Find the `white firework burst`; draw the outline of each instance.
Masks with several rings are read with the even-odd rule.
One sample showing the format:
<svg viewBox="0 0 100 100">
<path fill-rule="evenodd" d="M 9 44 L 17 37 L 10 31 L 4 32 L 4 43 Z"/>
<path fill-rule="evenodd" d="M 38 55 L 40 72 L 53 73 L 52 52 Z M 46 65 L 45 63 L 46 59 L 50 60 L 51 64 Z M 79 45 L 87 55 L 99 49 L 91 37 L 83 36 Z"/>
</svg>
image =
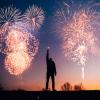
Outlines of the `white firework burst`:
<svg viewBox="0 0 100 100">
<path fill-rule="evenodd" d="M 16 22 L 21 21 L 22 20 L 22 16 L 20 11 L 18 11 L 20 10 L 15 8 L 17 7 L 10 6 L 9 7 L 5 8 L 7 7 L 1 8 L 0 9 L 0 26 L 10 23 L 10 24 Z"/>
<path fill-rule="evenodd" d="M 24 18 L 25 23 L 27 24 L 29 29 L 32 31 L 33 30 L 34 31 L 39 29 L 42 24 L 44 20 L 44 11 L 40 8 L 34 5 L 33 6 L 28 8 L 25 13 Z"/>
</svg>

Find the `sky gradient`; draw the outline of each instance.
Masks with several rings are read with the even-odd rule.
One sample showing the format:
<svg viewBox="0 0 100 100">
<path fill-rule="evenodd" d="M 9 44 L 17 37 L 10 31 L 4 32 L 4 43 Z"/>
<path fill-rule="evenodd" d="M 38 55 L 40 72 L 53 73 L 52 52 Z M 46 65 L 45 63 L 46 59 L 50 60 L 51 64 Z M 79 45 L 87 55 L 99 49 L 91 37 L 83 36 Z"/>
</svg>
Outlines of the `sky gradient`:
<svg viewBox="0 0 100 100">
<path fill-rule="evenodd" d="M 61 46 L 62 41 L 60 35 L 55 32 L 54 29 L 55 28 L 53 24 L 54 13 L 56 12 L 58 6 L 58 2 L 62 2 L 62 0 L 0 0 L 0 7 L 8 7 L 6 6 L 13 5 L 17 7 L 15 8 L 20 8 L 23 13 L 27 7 L 34 5 L 32 4 L 34 4 L 40 7 L 44 10 L 45 14 L 45 19 L 42 26 L 41 27 L 37 34 L 40 44 L 39 50 L 33 61 L 32 66 L 26 71 L 21 75 L 17 77 L 11 75 L 4 69 L 2 55 L 0 55 L 0 68 L 1 66 L 0 73 L 0 82 L 4 88 L 9 90 L 18 89 L 22 89 L 35 91 L 42 90 L 44 87 L 45 89 L 46 73 L 46 49 L 49 45 L 50 47 L 50 56 L 53 57 L 54 60 L 56 64 L 57 73 L 56 80 L 56 89 L 59 90 L 64 83 L 67 82 L 71 83 L 72 85 L 79 84 L 82 82 L 84 87 L 87 89 L 100 90 L 100 60 L 100 55 L 94 57 L 90 56 L 90 58 L 88 62 L 85 66 L 85 78 L 86 79 L 82 80 L 81 75 L 81 67 L 75 63 L 71 61 L 67 60 L 62 51 Z M 99 0 L 95 0 L 95 2 L 99 2 Z M 50 81 L 50 88 L 51 86 L 51 79 Z M 79 1 L 77 0 L 76 4 Z M 83 0 L 84 2 L 86 1 L 84 0 Z"/>
</svg>

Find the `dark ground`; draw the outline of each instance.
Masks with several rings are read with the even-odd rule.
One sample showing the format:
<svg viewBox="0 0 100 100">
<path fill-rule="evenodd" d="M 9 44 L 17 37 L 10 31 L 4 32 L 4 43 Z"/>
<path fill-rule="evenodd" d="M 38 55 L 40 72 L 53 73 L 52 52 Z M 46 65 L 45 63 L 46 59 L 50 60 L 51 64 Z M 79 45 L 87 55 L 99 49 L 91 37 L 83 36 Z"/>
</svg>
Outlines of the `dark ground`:
<svg viewBox="0 0 100 100">
<path fill-rule="evenodd" d="M 0 100 L 26 100 L 24 99 L 29 100 L 42 100 L 40 99 L 45 100 L 55 100 L 53 99 L 57 100 L 59 99 L 64 100 L 62 99 L 70 100 L 68 99 L 73 100 L 71 99 L 76 100 L 88 100 L 86 99 L 92 100 L 96 100 L 96 99 L 100 100 L 100 91 L 68 91 L 66 92 L 62 91 L 64 92 L 58 91 L 54 92 L 50 91 L 1 91 L 0 94 Z"/>
</svg>

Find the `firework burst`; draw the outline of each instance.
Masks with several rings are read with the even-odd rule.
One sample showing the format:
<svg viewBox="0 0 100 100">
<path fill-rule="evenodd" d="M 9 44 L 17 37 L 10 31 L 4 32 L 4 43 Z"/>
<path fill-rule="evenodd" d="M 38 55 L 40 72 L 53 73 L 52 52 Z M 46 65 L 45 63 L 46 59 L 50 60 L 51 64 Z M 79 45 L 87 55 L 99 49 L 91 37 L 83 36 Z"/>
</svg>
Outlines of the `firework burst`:
<svg viewBox="0 0 100 100">
<path fill-rule="evenodd" d="M 35 28 L 35 26 L 29 27 L 29 23 L 28 24 L 27 24 L 22 20 L 27 17 L 24 16 L 24 18 L 22 14 L 21 16 L 21 14 L 18 10 L 14 8 L 9 7 L 4 9 L 1 8 L 0 15 L 1 15 L 0 18 L 0 52 L 4 53 L 6 55 L 5 60 L 5 68 L 10 74 L 15 75 L 15 76 L 20 75 L 31 66 L 31 63 L 38 51 L 39 44 L 38 39 L 37 40 L 33 33 L 29 31 L 27 27 L 31 28 Z M 43 18 L 39 16 L 41 15 L 40 14 L 38 11 L 42 12 L 41 11 L 41 9 L 36 8 L 34 13 L 31 14 L 33 14 L 37 12 L 38 13 L 38 17 L 36 17 L 35 21 L 39 27 L 37 28 L 41 27 L 39 26 L 41 23 L 40 18 Z M 32 22 L 29 22 L 31 23 L 33 23 L 34 22 L 31 20 Z M 36 10 L 37 9 L 39 10 Z"/>
<path fill-rule="evenodd" d="M 34 5 L 33 6 L 28 8 L 25 13 L 24 18 L 25 22 L 28 26 L 30 31 L 34 31 L 33 32 L 39 29 L 43 22 L 44 18 L 44 11 L 40 8 Z"/>
<path fill-rule="evenodd" d="M 71 59 L 72 59 L 72 61 L 76 62 L 80 65 L 85 66 L 88 60 L 88 55 L 90 54 L 94 54 L 97 53 L 93 50 L 97 50 L 99 48 L 98 45 L 98 40 L 96 36 L 97 30 L 99 30 L 95 27 L 100 26 L 100 13 L 93 9 L 92 8 L 93 5 L 90 5 L 86 6 L 86 4 L 82 6 L 83 5 L 77 5 L 77 9 L 76 10 L 75 3 L 71 5 L 70 5 L 64 2 L 64 7 L 57 11 L 56 15 L 59 19 L 59 21 L 57 21 L 58 26 L 58 30 L 62 33 L 63 41 L 62 47 L 64 51 L 65 56 L 66 56 Z M 82 78 L 84 78 L 84 74 L 83 72 L 84 70 L 82 66 Z M 93 53 L 94 52 L 96 53 Z"/>
<path fill-rule="evenodd" d="M 36 54 L 37 53 L 39 44 L 37 38 L 36 40 L 35 36 L 30 37 L 29 33 L 25 33 L 24 30 L 20 30 L 17 25 L 17 28 L 12 27 L 8 33 L 6 41 L 5 40 L 6 46 L 5 50 L 7 57 L 6 55 L 5 62 L 5 67 L 10 73 L 11 74 L 15 75 L 19 75 L 21 74 L 30 67 L 32 59 L 34 59 L 34 57 Z"/>
<path fill-rule="evenodd" d="M 27 55 L 29 54 L 22 51 L 18 52 L 20 51 L 16 52 L 13 52 L 8 54 L 5 59 L 5 65 L 6 71 L 7 69 L 9 73 L 13 75 L 17 75 L 16 76 L 21 74 L 27 69 L 30 67 L 31 60 L 29 55 Z"/>
<path fill-rule="evenodd" d="M 9 30 L 15 22 L 18 22 L 22 20 L 22 16 L 20 11 L 19 10 L 19 9 L 14 8 L 16 7 L 10 6 L 6 8 L 4 7 L 5 8 L 0 8 L 0 51 L 4 53 L 6 53 L 4 49 L 3 50 L 4 46 L 5 45 L 3 45 L 6 40 L 7 34 Z"/>
<path fill-rule="evenodd" d="M 19 9 L 14 8 L 16 7 L 11 6 L 6 8 L 1 8 L 0 11 L 0 26 L 2 26 L 6 24 L 7 26 L 7 24 L 10 25 L 7 23 L 12 23 L 17 22 L 22 20 L 22 16 L 20 11 L 19 10 Z"/>
</svg>

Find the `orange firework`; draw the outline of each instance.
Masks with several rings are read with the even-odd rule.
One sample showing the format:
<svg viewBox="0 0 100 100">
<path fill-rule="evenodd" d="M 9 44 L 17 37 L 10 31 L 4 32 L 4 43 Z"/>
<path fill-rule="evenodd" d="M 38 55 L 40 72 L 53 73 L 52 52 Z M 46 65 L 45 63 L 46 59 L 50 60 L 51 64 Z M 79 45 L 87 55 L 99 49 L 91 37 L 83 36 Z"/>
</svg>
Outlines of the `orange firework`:
<svg viewBox="0 0 100 100">
<path fill-rule="evenodd" d="M 18 28 L 16 28 L 12 27 L 8 33 L 6 41 L 6 45 L 7 45 L 6 49 L 6 53 L 7 55 L 5 59 L 5 67 L 10 73 L 11 74 L 15 75 L 19 75 L 23 73 L 24 71 L 30 67 L 31 62 L 34 57 L 36 53 L 37 49 L 38 45 L 35 45 L 36 43 L 35 44 L 36 40 L 35 42 L 32 38 L 33 37 L 29 38 L 29 34 L 28 36 L 29 33 L 26 33 L 21 30 Z M 28 46 L 30 45 L 29 41 L 30 38 L 32 41 L 30 41 L 34 43 L 34 50 L 36 50 L 36 51 L 31 51 L 30 52 Z M 32 53 L 34 56 L 33 56 L 29 53 L 32 52 Z"/>
<path fill-rule="evenodd" d="M 5 67 L 10 73 L 11 74 L 15 75 L 19 75 L 23 73 L 24 71 L 30 67 L 31 59 L 30 55 L 29 54 L 24 52 L 25 51 L 19 51 L 17 52 L 13 52 L 8 54 L 5 59 Z"/>
<path fill-rule="evenodd" d="M 15 29 L 11 29 L 9 33 L 8 34 L 6 42 L 8 48 L 7 49 L 8 51 L 6 52 L 18 51 L 22 50 L 26 52 L 27 50 L 27 45 L 28 39 L 27 34 L 21 31 L 22 30 Z"/>
</svg>

